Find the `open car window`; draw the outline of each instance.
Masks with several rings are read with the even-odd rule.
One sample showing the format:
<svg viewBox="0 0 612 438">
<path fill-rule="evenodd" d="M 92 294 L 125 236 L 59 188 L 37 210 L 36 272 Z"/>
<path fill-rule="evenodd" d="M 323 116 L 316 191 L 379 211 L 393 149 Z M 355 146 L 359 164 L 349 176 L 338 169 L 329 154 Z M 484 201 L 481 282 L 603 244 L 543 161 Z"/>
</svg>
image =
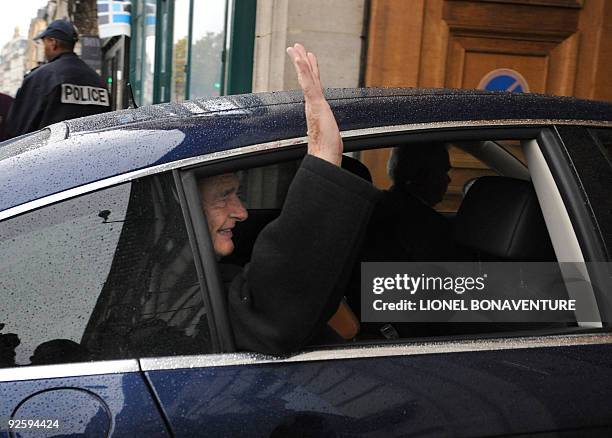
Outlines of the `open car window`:
<svg viewBox="0 0 612 438">
<path fill-rule="evenodd" d="M 429 245 L 428 239 L 436 232 L 430 222 L 421 224 L 405 217 L 405 225 L 386 223 L 387 227 L 405 228 L 400 239 L 380 241 L 374 235 L 369 241 L 377 243 L 370 254 L 362 248 L 356 252 L 358 261 L 346 286 L 345 302 L 361 323 L 359 333 L 351 341 L 369 343 L 453 336 L 471 337 L 542 332 L 555 333 L 600 326 L 597 307 L 592 290 L 584 289 L 588 276 L 576 287 L 575 272 L 562 263 L 582 263 L 579 246 L 570 257 L 560 249 L 566 247 L 568 236 L 576 235 L 569 221 L 560 224 L 560 214 L 565 208 L 562 202 L 553 209 L 545 202 L 558 190 L 552 177 L 543 179 L 547 164 L 536 157 L 537 144 L 510 138 L 467 142 L 450 136 L 446 143 L 450 161 L 448 189 L 442 202 L 426 207 L 445 214 L 439 215 L 447 223 L 448 233 L 436 236 L 437 243 Z M 542 315 L 526 314 L 522 318 L 491 319 L 487 317 L 468 320 L 456 317 L 457 311 L 451 312 L 440 318 L 416 318 L 410 321 L 367 320 L 362 311 L 364 305 L 359 274 L 359 262 L 430 262 L 435 261 L 460 262 L 474 270 L 488 263 L 508 266 L 508 272 L 493 288 L 490 298 L 556 302 L 564 302 L 565 306 L 534 308 Z M 222 265 L 231 265 L 240 270 L 247 266 L 261 231 L 279 217 L 289 185 L 299 165 L 299 159 L 250 168 L 241 163 L 235 167 L 239 172 L 244 205 L 248 212 L 248 219 L 238 223 L 233 231 L 234 252 L 217 260 Z M 363 179 L 372 177 L 363 161 L 363 152 L 354 147 L 350 160 L 359 161 L 360 171 L 353 166 L 343 169 Z M 582 313 L 566 304 L 585 292 L 591 297 L 584 306 L 591 309 Z M 403 218 L 386 215 L 384 208 L 390 207 L 393 200 L 375 207 L 374 217 L 399 221 Z M 402 240 L 415 239 L 422 248 L 411 253 L 401 250 Z M 389 156 L 394 147 L 410 148 L 427 146 L 426 142 L 415 144 L 406 141 L 395 145 L 389 143 Z M 449 248 L 449 252 L 427 252 L 435 245 Z M 215 175 L 211 167 L 207 166 L 202 174 Z M 305 230 L 316 240 L 316 230 Z M 415 205 L 424 201 L 413 195 Z"/>
</svg>

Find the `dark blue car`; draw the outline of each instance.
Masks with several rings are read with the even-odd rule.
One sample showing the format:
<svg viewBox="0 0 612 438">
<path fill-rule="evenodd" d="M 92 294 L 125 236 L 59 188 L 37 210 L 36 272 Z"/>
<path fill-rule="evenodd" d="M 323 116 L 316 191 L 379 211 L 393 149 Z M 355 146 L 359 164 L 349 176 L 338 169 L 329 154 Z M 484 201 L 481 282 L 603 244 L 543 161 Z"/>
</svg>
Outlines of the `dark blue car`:
<svg viewBox="0 0 612 438">
<path fill-rule="evenodd" d="M 247 264 L 258 233 L 280 213 L 287 189 L 305 151 L 306 131 L 302 95 L 296 92 L 255 94 L 152 106 L 72 120 L 0 144 L 0 437 L 17 436 L 505 436 L 611 436 L 612 432 L 612 270 L 607 270 L 612 251 L 612 104 L 549 96 L 453 90 L 352 89 L 327 91 L 343 136 L 346 150 L 363 159 L 371 148 L 419 147 L 430 142 L 446 142 L 493 175 L 478 184 L 491 189 L 477 201 L 471 188 L 458 212 L 447 215 L 473 237 L 462 242 L 477 258 L 486 251 L 490 260 L 534 260 L 533 254 L 496 252 L 511 239 L 523 239 L 516 248 L 552 246 L 555 261 L 599 265 L 605 268 L 583 272 L 588 281 L 577 292 L 564 275 L 568 294 L 578 294 L 588 306 L 570 324 L 547 326 L 528 324 L 420 325 L 418 330 L 357 337 L 345 343 L 307 345 L 300 352 L 279 356 L 236 350 L 218 263 Z M 239 170 L 250 218 L 235 229 L 236 252 L 227 260 L 218 260 L 213 253 L 197 189 L 197 178 Z M 530 204 L 517 204 L 517 183 L 532 185 L 538 198 Z M 543 218 L 544 230 L 533 231 L 528 209 Z M 347 295 L 350 308 L 357 310 L 361 304 Z"/>
</svg>

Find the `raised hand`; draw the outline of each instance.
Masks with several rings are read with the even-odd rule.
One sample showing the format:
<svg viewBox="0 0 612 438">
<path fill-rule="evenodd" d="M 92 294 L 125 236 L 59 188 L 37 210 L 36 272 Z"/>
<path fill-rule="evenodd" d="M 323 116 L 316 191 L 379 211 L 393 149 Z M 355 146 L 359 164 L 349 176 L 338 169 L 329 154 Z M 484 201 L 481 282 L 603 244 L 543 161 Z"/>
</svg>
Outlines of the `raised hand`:
<svg viewBox="0 0 612 438">
<path fill-rule="evenodd" d="M 291 59 L 295 68 L 299 83 L 303 91 L 305 100 L 305 111 L 308 133 L 308 153 L 336 165 L 340 165 L 343 149 L 343 145 L 338 126 L 330 107 L 323 94 L 317 61 L 314 54 L 306 51 L 301 44 L 296 43 L 293 47 L 288 47 L 287 52 Z"/>
</svg>

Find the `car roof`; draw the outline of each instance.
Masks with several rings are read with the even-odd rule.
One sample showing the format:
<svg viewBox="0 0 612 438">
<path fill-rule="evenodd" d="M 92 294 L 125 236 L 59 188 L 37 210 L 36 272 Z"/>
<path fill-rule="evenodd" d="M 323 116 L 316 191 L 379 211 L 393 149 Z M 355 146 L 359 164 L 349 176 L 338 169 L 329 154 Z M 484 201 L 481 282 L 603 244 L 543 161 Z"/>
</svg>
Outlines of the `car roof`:
<svg viewBox="0 0 612 438">
<path fill-rule="evenodd" d="M 1 211 L 47 196 L 107 178 L 155 166 L 169 165 L 177 161 L 251 145 L 306 136 L 302 92 L 286 91 L 228 96 L 146 106 L 76 119 L 53 125 L 48 129 L 0 145 L 0 185 L 3 189 L 0 205 Z M 364 129 L 372 127 L 449 122 L 496 121 L 510 120 L 527 122 L 535 120 L 591 122 L 612 120 L 612 103 L 530 94 L 451 89 L 362 88 L 358 89 L 327 89 L 326 94 L 342 131 Z"/>
</svg>

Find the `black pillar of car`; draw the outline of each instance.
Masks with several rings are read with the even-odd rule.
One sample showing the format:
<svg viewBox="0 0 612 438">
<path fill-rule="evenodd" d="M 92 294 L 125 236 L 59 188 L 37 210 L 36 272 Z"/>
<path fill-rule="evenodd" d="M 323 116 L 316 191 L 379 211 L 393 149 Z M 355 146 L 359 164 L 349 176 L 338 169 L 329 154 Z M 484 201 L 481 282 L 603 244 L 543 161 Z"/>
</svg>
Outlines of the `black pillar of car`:
<svg viewBox="0 0 612 438">
<path fill-rule="evenodd" d="M 193 171 L 180 172 L 177 170 L 173 171 L 189 237 L 191 243 L 198 276 L 201 286 L 204 302 L 207 307 L 207 314 L 214 352 L 230 352 L 235 351 L 233 335 L 229 321 L 223 285 L 218 268 L 214 251 L 208 229 L 199 198 L 196 179 Z"/>
<path fill-rule="evenodd" d="M 609 265 L 610 260 L 603 237 L 582 181 L 585 172 L 578 172 L 571 155 L 571 149 L 581 144 L 586 145 L 591 148 L 589 153 L 593 153 L 592 142 L 584 128 L 568 126 L 556 126 L 551 129 L 543 129 L 538 136 L 538 141 L 543 155 L 555 180 L 576 234 L 590 278 L 601 319 L 604 326 L 610 326 L 612 319 L 612 309 L 608 292 L 612 287 L 611 275 Z"/>
</svg>

